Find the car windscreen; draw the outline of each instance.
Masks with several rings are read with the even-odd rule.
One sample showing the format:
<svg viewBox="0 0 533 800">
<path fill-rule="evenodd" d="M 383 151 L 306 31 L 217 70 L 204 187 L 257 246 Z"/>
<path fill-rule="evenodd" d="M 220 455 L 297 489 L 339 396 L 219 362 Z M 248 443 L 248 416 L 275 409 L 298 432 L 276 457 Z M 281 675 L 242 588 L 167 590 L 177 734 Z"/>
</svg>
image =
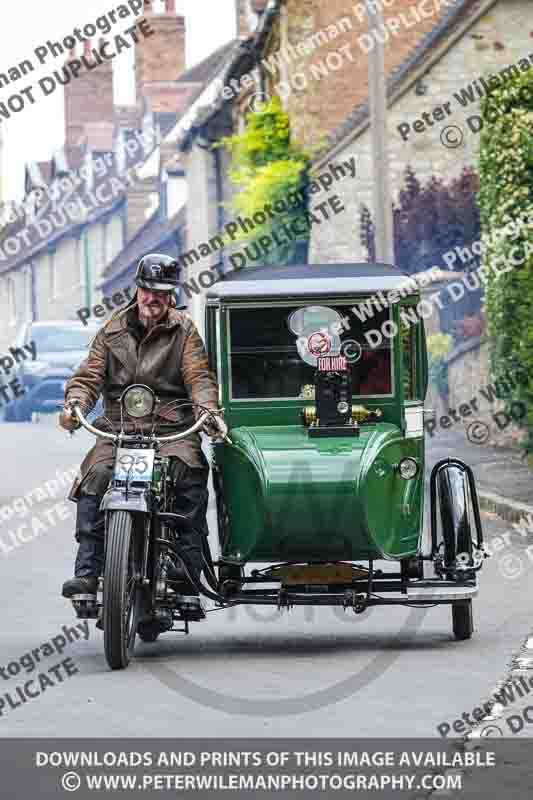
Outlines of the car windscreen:
<svg viewBox="0 0 533 800">
<path fill-rule="evenodd" d="M 346 358 L 352 379 L 353 397 L 388 396 L 392 395 L 392 351 L 390 338 L 381 334 L 383 324 L 389 320 L 389 309 L 376 311 L 368 317 L 360 306 L 317 305 L 256 308 L 234 308 L 230 310 L 231 398 L 237 399 L 285 398 L 302 399 L 313 397 L 317 359 L 322 356 L 342 355 Z"/>
<path fill-rule="evenodd" d="M 29 331 L 28 338 L 36 343 L 37 352 L 51 352 L 74 351 L 86 349 L 98 330 L 91 327 L 68 327 L 47 325 L 32 326 Z"/>
</svg>

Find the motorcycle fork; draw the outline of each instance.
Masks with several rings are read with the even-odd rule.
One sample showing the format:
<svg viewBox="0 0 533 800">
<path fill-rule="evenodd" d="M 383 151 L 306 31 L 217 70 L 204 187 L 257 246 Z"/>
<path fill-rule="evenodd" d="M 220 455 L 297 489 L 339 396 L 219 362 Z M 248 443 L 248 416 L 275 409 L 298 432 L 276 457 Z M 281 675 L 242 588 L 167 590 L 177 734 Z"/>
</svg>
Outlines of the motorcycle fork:
<svg viewBox="0 0 533 800">
<path fill-rule="evenodd" d="M 144 544 L 141 569 L 141 585 L 145 586 L 150 584 L 150 580 L 148 576 L 148 571 L 149 555 L 151 539 L 152 517 L 151 512 L 145 515 L 144 524 Z"/>
</svg>

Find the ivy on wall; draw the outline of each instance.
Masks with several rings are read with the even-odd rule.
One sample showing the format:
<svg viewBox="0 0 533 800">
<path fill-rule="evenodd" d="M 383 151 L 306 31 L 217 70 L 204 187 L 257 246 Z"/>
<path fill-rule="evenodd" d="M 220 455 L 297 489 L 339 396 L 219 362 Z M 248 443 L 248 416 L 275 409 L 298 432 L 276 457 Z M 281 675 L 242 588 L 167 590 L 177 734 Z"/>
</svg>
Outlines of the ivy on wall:
<svg viewBox="0 0 533 800">
<path fill-rule="evenodd" d="M 231 205 L 234 212 L 255 221 L 267 216 L 265 222 L 256 225 L 253 231 L 240 234 L 237 240 L 243 240 L 252 243 L 277 232 L 281 241 L 284 225 L 289 225 L 297 218 L 302 218 L 307 206 L 307 192 L 311 154 L 291 141 L 289 116 L 283 111 L 279 97 L 274 97 L 259 110 L 246 114 L 246 129 L 241 133 L 222 139 L 220 145 L 226 147 L 231 155 L 229 176 L 236 189 Z M 309 237 L 305 235 L 277 246 L 262 259 L 263 263 L 287 263 L 294 257 L 299 245 L 306 245 Z M 265 207 L 272 208 L 272 215 L 265 215 Z"/>
<path fill-rule="evenodd" d="M 514 236 L 492 237 L 483 249 L 482 265 L 487 267 L 496 262 L 505 262 L 508 270 L 497 275 L 489 271 L 486 283 L 486 312 L 491 368 L 494 379 L 498 379 L 515 366 L 522 368 L 528 375 L 528 382 L 517 387 L 508 401 L 520 401 L 526 404 L 527 415 L 523 423 L 527 433 L 523 445 L 533 465 L 533 68 L 491 89 L 481 103 L 482 128 L 479 160 L 480 188 L 478 196 L 483 234 L 489 236 L 510 222 L 520 220 L 525 222 Z"/>
</svg>

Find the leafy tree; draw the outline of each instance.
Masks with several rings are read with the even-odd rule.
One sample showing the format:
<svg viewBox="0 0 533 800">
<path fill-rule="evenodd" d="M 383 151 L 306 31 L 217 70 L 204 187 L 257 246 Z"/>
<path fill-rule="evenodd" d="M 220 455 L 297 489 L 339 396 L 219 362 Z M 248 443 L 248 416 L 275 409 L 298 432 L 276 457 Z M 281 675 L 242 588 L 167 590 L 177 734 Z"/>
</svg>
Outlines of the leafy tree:
<svg viewBox="0 0 533 800">
<path fill-rule="evenodd" d="M 247 217 L 261 219 L 267 206 L 275 210 L 275 215 L 256 225 L 253 231 L 241 234 L 236 240 L 258 242 L 263 237 L 278 233 L 281 240 L 286 239 L 282 232 L 298 219 L 297 230 L 306 229 L 307 192 L 311 155 L 291 141 L 289 115 L 283 111 L 279 97 L 274 97 L 259 110 L 246 114 L 246 126 L 243 132 L 224 139 L 219 143 L 231 152 L 230 179 L 237 189 L 231 205 L 234 211 Z M 264 256 L 263 263 L 285 263 L 293 258 L 301 245 L 308 242 L 309 234 L 308 230 L 293 241 L 277 246 Z"/>
</svg>

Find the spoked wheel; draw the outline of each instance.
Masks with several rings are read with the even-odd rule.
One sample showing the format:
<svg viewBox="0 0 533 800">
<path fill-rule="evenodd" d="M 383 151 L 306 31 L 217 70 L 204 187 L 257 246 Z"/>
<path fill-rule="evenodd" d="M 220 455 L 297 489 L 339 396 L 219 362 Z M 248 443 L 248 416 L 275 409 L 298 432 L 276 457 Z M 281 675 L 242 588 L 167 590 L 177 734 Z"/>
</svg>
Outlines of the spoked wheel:
<svg viewBox="0 0 533 800">
<path fill-rule="evenodd" d="M 453 632 L 456 640 L 466 640 L 471 638 L 473 633 L 473 624 L 472 601 L 470 600 L 456 601 L 452 603 L 452 614 Z"/>
<path fill-rule="evenodd" d="M 122 669 L 127 667 L 133 653 L 141 603 L 141 593 L 138 588 L 137 578 L 138 570 L 134 538 L 132 534 L 133 518 L 129 511 L 111 511 L 109 515 L 109 521 L 107 533 L 103 607 L 104 645 L 106 659 L 111 669 Z"/>
</svg>

